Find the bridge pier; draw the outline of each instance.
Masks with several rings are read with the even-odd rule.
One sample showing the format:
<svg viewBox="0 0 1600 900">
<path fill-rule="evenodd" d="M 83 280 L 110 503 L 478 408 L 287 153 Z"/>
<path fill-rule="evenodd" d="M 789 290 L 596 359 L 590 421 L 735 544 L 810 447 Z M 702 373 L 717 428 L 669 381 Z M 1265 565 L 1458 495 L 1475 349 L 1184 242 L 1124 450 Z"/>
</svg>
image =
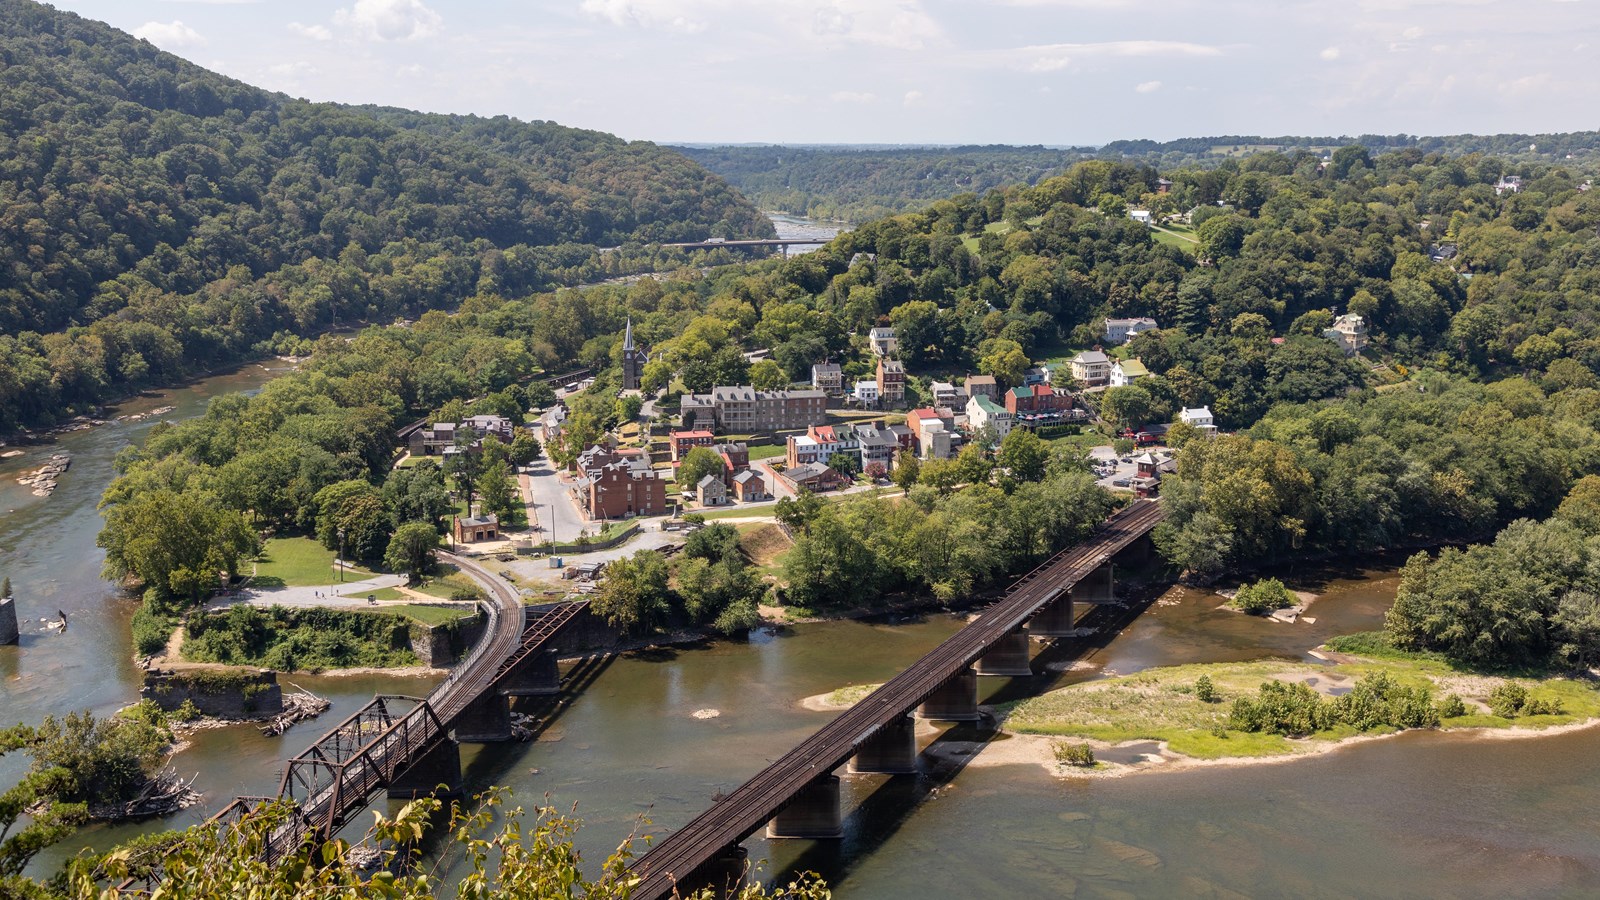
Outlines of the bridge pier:
<svg viewBox="0 0 1600 900">
<path fill-rule="evenodd" d="M 388 796 L 392 799 L 409 800 L 424 796 L 452 797 L 461 795 L 463 791 L 462 769 L 458 742 L 446 737 L 396 776 L 388 788 Z"/>
<path fill-rule="evenodd" d="M 1074 602 L 1089 605 L 1101 605 L 1114 604 L 1116 600 L 1114 594 L 1114 565 L 1108 562 L 1096 569 L 1071 589 L 1070 594 Z"/>
<path fill-rule="evenodd" d="M 901 716 L 882 727 L 858 747 L 848 766 L 848 772 L 859 774 L 914 774 L 917 770 L 918 749 L 915 732 L 915 720 L 909 716 Z"/>
<path fill-rule="evenodd" d="M 547 650 L 532 655 L 506 674 L 500 683 L 500 692 L 509 696 L 542 696 L 560 693 L 561 681 L 556 652 Z"/>
<path fill-rule="evenodd" d="M 1020 677 L 1031 676 L 1031 650 L 1028 627 L 1024 625 L 1000 639 L 990 650 L 977 660 L 975 670 L 978 676 L 997 676 Z"/>
<path fill-rule="evenodd" d="M 678 881 L 676 886 L 680 896 L 691 897 L 700 891 L 709 889 L 713 900 L 733 900 L 746 883 L 749 870 L 748 851 L 740 845 L 735 845 L 714 858 L 687 877 Z"/>
<path fill-rule="evenodd" d="M 839 776 L 827 774 L 810 783 L 795 794 L 791 801 L 769 821 L 766 831 L 768 839 L 838 839 L 843 835 Z"/>
<path fill-rule="evenodd" d="M 1049 638 L 1072 636 L 1075 632 L 1075 624 L 1076 612 L 1071 594 L 1064 592 L 1044 605 L 1029 621 L 1028 626 L 1033 634 Z"/>
<path fill-rule="evenodd" d="M 937 688 L 925 699 L 916 712 L 917 718 L 953 722 L 968 722 L 981 720 L 977 700 L 977 677 L 970 667 L 958 673 Z"/>
<path fill-rule="evenodd" d="M 496 691 L 489 689 L 467 705 L 453 722 L 455 741 L 477 743 L 498 742 L 512 740 L 512 734 L 509 699 Z"/>
</svg>

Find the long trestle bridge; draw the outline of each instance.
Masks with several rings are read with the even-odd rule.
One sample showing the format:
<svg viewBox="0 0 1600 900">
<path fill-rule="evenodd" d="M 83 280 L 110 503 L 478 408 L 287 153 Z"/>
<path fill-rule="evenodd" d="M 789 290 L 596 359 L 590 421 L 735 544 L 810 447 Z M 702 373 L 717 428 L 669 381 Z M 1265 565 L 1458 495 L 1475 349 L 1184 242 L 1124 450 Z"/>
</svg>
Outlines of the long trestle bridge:
<svg viewBox="0 0 1600 900">
<path fill-rule="evenodd" d="M 780 248 L 786 258 L 789 246 L 819 246 L 829 243 L 833 238 L 782 238 L 778 239 L 754 239 L 716 240 L 693 242 L 663 243 L 659 247 L 676 249 L 763 248 Z"/>
<path fill-rule="evenodd" d="M 639 878 L 633 895 L 644 900 L 670 897 L 680 884 L 692 887 L 708 883 L 721 890 L 742 877 L 745 863 L 740 842 L 766 823 L 768 837 L 826 839 L 842 836 L 839 779 L 833 772 L 848 760 L 853 773 L 912 774 L 918 753 L 912 712 L 924 719 L 973 722 L 979 718 L 976 675 L 1030 676 L 1029 632 L 1046 637 L 1074 635 L 1074 603 L 1110 603 L 1113 557 L 1149 533 L 1164 517 L 1159 501 L 1140 500 L 1109 518 L 1089 541 L 1061 552 L 1015 582 L 1003 597 L 978 618 L 681 828 L 667 836 L 633 863 L 629 872 Z"/>
<path fill-rule="evenodd" d="M 444 552 L 439 555 L 484 586 L 490 597 L 479 605 L 486 617 L 485 632 L 467 657 L 424 698 L 380 694 L 286 763 L 277 798 L 240 797 L 211 819 L 220 822 L 249 814 L 267 802 L 292 801 L 292 817 L 269 836 L 263 855 L 271 862 L 284 857 L 312 836 L 327 840 L 368 805 L 379 790 L 387 790 L 391 796 L 410 797 L 435 793 L 441 784 L 454 793 L 461 790 L 459 742 L 507 741 L 513 737 L 510 697 L 559 693 L 560 677 L 551 643 L 587 609 L 587 601 L 525 608 L 515 590 L 470 560 Z"/>
</svg>

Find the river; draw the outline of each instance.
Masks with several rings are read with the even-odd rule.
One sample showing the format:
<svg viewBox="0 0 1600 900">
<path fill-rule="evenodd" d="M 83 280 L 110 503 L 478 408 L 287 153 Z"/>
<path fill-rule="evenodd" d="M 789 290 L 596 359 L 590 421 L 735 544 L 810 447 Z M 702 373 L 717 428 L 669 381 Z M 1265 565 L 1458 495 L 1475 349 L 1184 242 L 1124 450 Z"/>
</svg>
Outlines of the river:
<svg viewBox="0 0 1600 900">
<path fill-rule="evenodd" d="M 969 763 L 972 732 L 953 732 L 917 778 L 846 778 L 847 837 L 837 844 L 749 840 L 752 859 L 770 859 L 768 874 L 815 868 L 830 877 L 840 898 L 1010 897 L 1437 896 L 1592 896 L 1600 872 L 1600 730 L 1520 741 L 1442 734 L 1409 735 L 1281 764 L 1154 773 L 1113 780 L 1056 780 L 1036 766 Z M 580 688 L 534 743 L 463 748 L 469 787 L 507 784 L 526 805 L 546 797 L 585 820 L 579 842 L 592 868 L 647 815 L 655 832 L 680 825 L 829 718 L 798 701 L 843 685 L 884 680 L 959 628 L 961 619 L 941 614 L 898 624 L 839 622 L 762 632 L 745 641 L 712 642 L 625 656 L 574 670 Z M 128 607 L 99 576 L 97 499 L 117 452 L 150 426 L 124 423 L 62 436 L 75 462 L 53 498 L 36 500 L 16 487 L 13 476 L 39 455 L 0 466 L 0 573 L 11 575 L 30 626 L 21 648 L 0 648 L 0 721 L 36 721 L 45 714 L 85 708 L 104 713 L 137 699 L 137 674 L 129 657 Z M 1289 625 L 1218 611 L 1214 595 L 1174 588 L 1076 668 L 1057 660 L 1028 687 L 1169 663 L 1283 655 L 1298 657 L 1330 635 L 1376 626 L 1395 591 L 1394 559 L 1373 570 L 1299 572 L 1296 584 L 1321 592 L 1310 622 Z M 431 686 L 425 678 L 288 677 L 335 700 L 329 715 L 271 739 L 246 726 L 202 732 L 174 763 L 185 775 L 197 773 L 206 802 L 166 821 L 86 830 L 35 863 L 42 874 L 84 845 L 103 849 L 136 833 L 198 822 L 236 795 L 274 793 L 282 760 L 379 691 L 420 695 Z M 272 373 L 254 367 L 126 405 L 122 413 L 176 404 L 174 417 L 198 414 L 211 395 L 256 387 Z M 41 634 L 37 619 L 66 609 L 72 625 L 64 635 Z M 1023 686 L 1004 679 L 984 679 L 985 696 L 1014 696 Z M 0 778 L 14 779 L 22 759 L 0 760 Z"/>
<path fill-rule="evenodd" d="M 811 239 L 830 240 L 837 235 L 851 229 L 847 223 L 829 220 L 821 220 L 781 213 L 767 212 L 766 214 L 775 227 L 778 239 Z M 801 254 L 814 251 L 821 245 L 801 245 L 788 248 L 789 255 Z"/>
</svg>

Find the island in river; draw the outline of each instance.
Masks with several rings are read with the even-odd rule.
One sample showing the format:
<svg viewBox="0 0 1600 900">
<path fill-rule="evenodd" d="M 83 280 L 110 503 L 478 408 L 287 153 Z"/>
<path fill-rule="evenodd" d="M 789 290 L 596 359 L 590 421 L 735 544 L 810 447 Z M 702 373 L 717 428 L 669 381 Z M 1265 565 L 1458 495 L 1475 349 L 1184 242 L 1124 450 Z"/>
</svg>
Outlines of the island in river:
<svg viewBox="0 0 1600 900">
<path fill-rule="evenodd" d="M 1044 694 L 990 707 L 1007 740 L 993 743 L 973 765 L 1036 763 L 1056 775 L 1115 777 L 1137 772 L 1284 760 L 1322 753 L 1353 743 L 1420 729 L 1477 730 L 1505 737 L 1544 735 L 1600 724 L 1600 691 L 1591 678 L 1560 675 L 1538 677 L 1470 671 L 1431 654 L 1405 653 L 1386 646 L 1379 632 L 1332 640 L 1310 654 L 1321 662 L 1285 659 L 1203 663 L 1152 668 L 1133 674 L 1075 683 Z M 876 685 L 853 685 L 802 700 L 804 707 L 821 710 L 848 708 L 871 692 Z M 1068 747 L 1092 750 L 1075 765 Z"/>
</svg>

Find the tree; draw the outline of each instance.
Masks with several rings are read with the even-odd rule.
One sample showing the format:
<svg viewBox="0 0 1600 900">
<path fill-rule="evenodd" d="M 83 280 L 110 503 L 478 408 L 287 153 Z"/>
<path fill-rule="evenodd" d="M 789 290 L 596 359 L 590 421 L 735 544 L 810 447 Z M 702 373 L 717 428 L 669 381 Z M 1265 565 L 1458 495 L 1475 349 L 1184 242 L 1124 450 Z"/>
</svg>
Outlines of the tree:
<svg viewBox="0 0 1600 900">
<path fill-rule="evenodd" d="M 1231 605 L 1244 612 L 1258 615 L 1293 606 L 1297 600 L 1278 579 L 1268 578 L 1240 587 Z"/>
<path fill-rule="evenodd" d="M 828 457 L 827 465 L 838 473 L 852 479 L 860 471 L 860 456 L 842 452 L 835 452 Z"/>
<path fill-rule="evenodd" d="M 1196 228 L 1200 256 L 1205 259 L 1216 260 L 1237 255 L 1242 247 L 1247 232 L 1244 219 L 1238 215 L 1228 214 L 1207 219 Z"/>
<path fill-rule="evenodd" d="M 318 492 L 315 499 L 318 510 L 316 525 L 317 537 L 324 547 L 345 553 L 350 558 L 373 561 L 381 559 L 393 529 L 393 522 L 377 488 L 362 480 L 348 480 L 333 484 Z"/>
<path fill-rule="evenodd" d="M 713 523 L 690 534 L 685 542 L 683 552 L 685 557 L 702 559 L 711 562 L 717 562 L 727 559 L 742 559 L 738 530 L 732 526 L 725 523 Z"/>
<path fill-rule="evenodd" d="M 1136 429 L 1150 421 L 1155 404 L 1150 392 L 1142 385 L 1135 384 L 1109 388 L 1102 396 L 1100 404 L 1100 415 L 1116 429 Z"/>
<path fill-rule="evenodd" d="M 749 377 L 751 386 L 758 390 L 779 390 L 789 387 L 790 379 L 779 363 L 772 359 L 765 359 L 752 364 L 749 370 Z"/>
<path fill-rule="evenodd" d="M 998 464 L 1006 470 L 1010 478 L 1017 482 L 1032 482 L 1044 478 L 1050 459 L 1050 449 L 1033 431 L 1013 428 L 1002 441 L 998 455 Z"/>
<path fill-rule="evenodd" d="M 978 442 L 971 442 L 962 448 L 954 462 L 959 482 L 969 484 L 987 484 L 993 469 L 993 462 L 988 458 L 986 445 Z"/>
<path fill-rule="evenodd" d="M 993 376 L 1005 386 L 1014 386 L 1022 384 L 1026 371 L 1031 366 L 1031 361 L 1016 341 L 1003 338 L 996 338 L 983 342 L 979 349 L 980 357 L 978 365 L 980 372 Z"/>
<path fill-rule="evenodd" d="M 1561 503 L 1556 512 L 1557 517 L 1574 525 L 1589 535 L 1600 534 L 1600 476 L 1586 475 L 1578 480 Z"/>
<path fill-rule="evenodd" d="M 449 455 L 445 458 L 443 472 L 454 480 L 456 492 L 462 497 L 466 505 L 470 510 L 477 491 L 477 481 L 484 464 L 484 460 L 480 452 L 468 445 L 457 444 L 457 448 L 460 452 Z M 567 422 L 570 428 L 571 419 Z"/>
<path fill-rule="evenodd" d="M 892 475 L 895 484 L 903 490 L 908 490 L 918 482 L 921 468 L 921 463 L 917 456 L 911 450 L 903 449 L 897 453 Z"/>
<path fill-rule="evenodd" d="M 775 516 L 781 524 L 791 529 L 799 529 L 808 532 L 812 522 L 825 506 L 825 501 L 810 490 L 802 487 L 792 498 L 788 497 L 781 498 L 775 506 Z"/>
<path fill-rule="evenodd" d="M 496 516 L 502 524 L 520 521 L 524 507 L 509 468 L 505 462 L 496 460 L 484 468 L 478 479 L 482 498 L 481 506 L 483 510 Z"/>
<path fill-rule="evenodd" d="M 239 512 L 221 507 L 213 496 L 198 492 L 164 490 L 146 491 L 106 509 L 106 524 L 96 542 L 106 550 L 106 573 L 116 580 L 132 574 L 162 596 L 183 597 L 195 603 L 209 595 L 219 585 L 219 576 L 230 577 L 237 571 L 239 559 L 256 554 L 260 541 Z"/>
<path fill-rule="evenodd" d="M 875 482 L 882 480 L 887 474 L 887 468 L 882 462 L 874 460 L 865 466 L 863 472 L 868 478 Z"/>
<path fill-rule="evenodd" d="M 607 566 L 605 579 L 593 602 L 594 611 L 611 625 L 630 635 L 648 634 L 665 622 L 672 609 L 669 588 L 669 570 L 665 559 L 658 551 L 642 550 L 629 557 L 612 562 Z"/>
<path fill-rule="evenodd" d="M 643 399 L 633 393 L 617 397 L 614 404 L 613 415 L 619 425 L 625 425 L 637 420 L 642 409 Z"/>
<path fill-rule="evenodd" d="M 423 460 L 416 465 L 393 469 L 385 481 L 382 491 L 383 501 L 394 521 L 398 523 L 417 521 L 436 524 L 452 511 L 452 507 L 441 470 L 432 460 Z"/>
<path fill-rule="evenodd" d="M 413 521 L 399 526 L 390 540 L 384 558 L 386 566 L 392 571 L 406 573 L 410 581 L 414 583 L 433 570 L 436 560 L 435 554 L 442 542 L 435 525 L 426 522 Z"/>
<path fill-rule="evenodd" d="M 692 490 L 707 475 L 722 477 L 725 471 L 725 465 L 721 455 L 707 447 L 694 447 L 688 451 L 680 462 L 676 478 L 681 489 Z"/>
</svg>

